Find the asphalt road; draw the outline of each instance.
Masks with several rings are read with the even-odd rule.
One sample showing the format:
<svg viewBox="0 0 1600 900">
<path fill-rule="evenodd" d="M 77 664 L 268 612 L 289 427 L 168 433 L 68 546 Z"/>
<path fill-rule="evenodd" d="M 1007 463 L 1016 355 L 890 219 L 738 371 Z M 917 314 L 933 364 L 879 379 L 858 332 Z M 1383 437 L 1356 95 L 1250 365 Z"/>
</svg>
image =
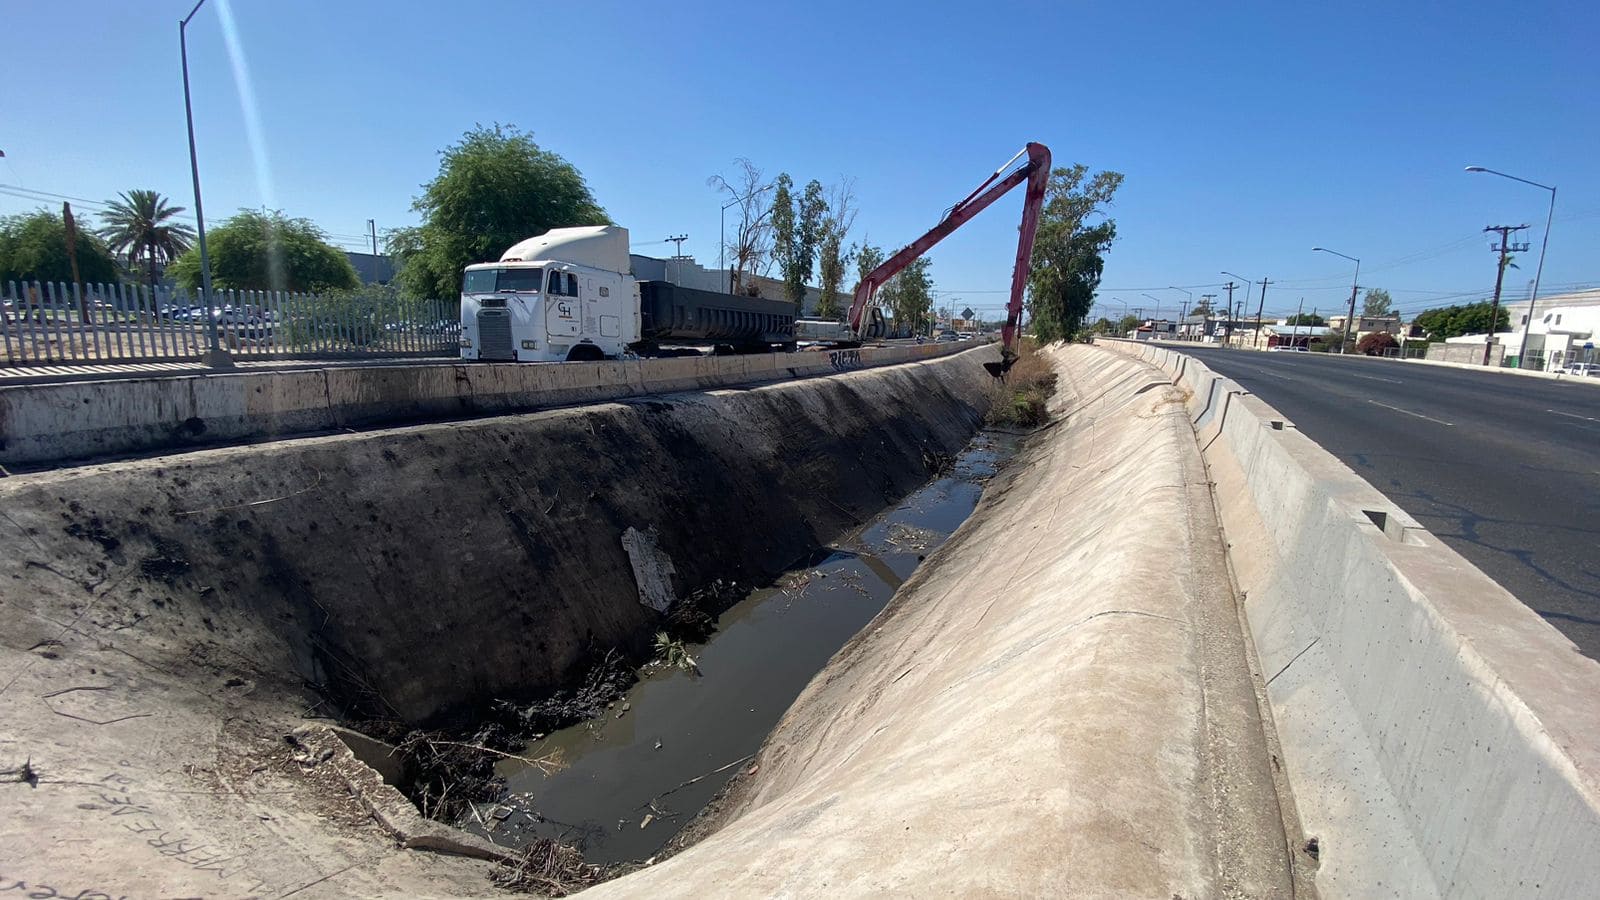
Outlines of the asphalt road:
<svg viewBox="0 0 1600 900">
<path fill-rule="evenodd" d="M 1271 353 L 1185 348 L 1215 371 L 1234 380 L 1269 403 L 1433 532 L 1564 633 L 1589 657 L 1600 659 L 1600 385 L 1547 380 L 1364 358 L 1340 358 L 1317 353 Z"/>
</svg>

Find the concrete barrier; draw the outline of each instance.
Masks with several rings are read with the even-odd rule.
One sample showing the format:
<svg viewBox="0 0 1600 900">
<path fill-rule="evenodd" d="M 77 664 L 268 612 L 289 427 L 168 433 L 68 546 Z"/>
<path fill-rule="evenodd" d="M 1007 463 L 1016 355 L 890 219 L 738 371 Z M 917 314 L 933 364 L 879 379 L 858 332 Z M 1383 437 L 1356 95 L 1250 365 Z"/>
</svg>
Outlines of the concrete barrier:
<svg viewBox="0 0 1600 900">
<path fill-rule="evenodd" d="M 927 359 L 972 349 L 972 344 L 923 344 L 819 352 L 602 361 L 591 363 L 533 364 L 459 364 L 339 367 L 289 371 L 241 372 L 0 387 L 0 466 L 36 465 L 381 425 L 511 413 L 674 391 L 704 389 L 813 376 Z"/>
<path fill-rule="evenodd" d="M 1174 350 L 1111 341 L 1110 349 L 1145 360 L 1179 379 L 1211 478 L 1282 748 L 1286 769 L 1305 832 L 1319 840 L 1318 888 L 1324 896 L 1578 896 L 1593 892 L 1600 870 L 1600 664 L 1583 656 L 1571 642 L 1258 398 Z"/>
</svg>

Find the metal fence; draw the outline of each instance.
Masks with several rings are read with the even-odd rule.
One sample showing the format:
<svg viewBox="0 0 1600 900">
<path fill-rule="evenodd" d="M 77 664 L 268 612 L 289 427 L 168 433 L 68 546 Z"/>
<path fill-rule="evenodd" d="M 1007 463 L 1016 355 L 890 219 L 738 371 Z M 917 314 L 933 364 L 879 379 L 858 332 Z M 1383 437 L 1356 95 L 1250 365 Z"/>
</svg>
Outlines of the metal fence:
<svg viewBox="0 0 1600 900">
<path fill-rule="evenodd" d="M 237 357 L 309 359 L 456 355 L 460 328 L 455 301 L 412 301 L 383 286 L 321 295 L 272 291 L 215 291 L 211 310 L 186 290 L 128 284 L 7 283 L 0 292 L 0 345 L 6 366 L 119 363 L 198 360 L 210 344 L 211 321 L 215 322 L 219 344 Z"/>
</svg>

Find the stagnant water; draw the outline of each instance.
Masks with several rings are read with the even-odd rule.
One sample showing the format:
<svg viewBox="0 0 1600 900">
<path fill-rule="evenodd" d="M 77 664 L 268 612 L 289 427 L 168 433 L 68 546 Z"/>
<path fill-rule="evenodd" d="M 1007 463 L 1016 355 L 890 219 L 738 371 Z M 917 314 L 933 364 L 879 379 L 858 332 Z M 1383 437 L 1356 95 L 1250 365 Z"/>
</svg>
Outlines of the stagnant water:
<svg viewBox="0 0 1600 900">
<path fill-rule="evenodd" d="M 537 837 L 550 837 L 578 846 L 592 863 L 648 859 L 689 822 L 750 758 L 805 685 L 844 643 L 871 620 L 927 554 L 944 542 L 975 508 L 986 480 L 1016 448 L 1016 438 L 984 432 L 970 443 L 947 471 L 834 546 L 827 547 L 723 613 L 709 642 L 689 648 L 700 674 L 657 665 L 646 668 L 631 691 L 603 717 L 556 732 L 526 747 L 522 756 L 558 761 L 552 772 L 509 759 L 500 768 L 512 795 L 501 805 L 482 807 L 462 825 L 503 845 L 522 845 Z"/>
</svg>

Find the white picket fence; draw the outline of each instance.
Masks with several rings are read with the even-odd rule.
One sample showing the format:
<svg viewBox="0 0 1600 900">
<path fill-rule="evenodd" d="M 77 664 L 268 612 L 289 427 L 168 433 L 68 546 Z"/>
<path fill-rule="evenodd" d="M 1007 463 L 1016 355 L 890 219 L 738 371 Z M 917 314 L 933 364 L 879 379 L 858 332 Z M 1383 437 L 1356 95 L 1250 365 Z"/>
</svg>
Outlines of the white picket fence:
<svg viewBox="0 0 1600 900">
<path fill-rule="evenodd" d="M 301 359 L 430 356 L 452 356 L 458 352 L 459 322 L 455 301 L 408 301 L 383 288 L 324 295 L 270 291 L 216 291 L 210 310 L 188 290 L 128 284 L 7 283 L 0 290 L 0 344 L 4 366 L 94 364 L 196 360 L 210 345 L 213 322 L 219 345 L 237 357 Z"/>
</svg>

